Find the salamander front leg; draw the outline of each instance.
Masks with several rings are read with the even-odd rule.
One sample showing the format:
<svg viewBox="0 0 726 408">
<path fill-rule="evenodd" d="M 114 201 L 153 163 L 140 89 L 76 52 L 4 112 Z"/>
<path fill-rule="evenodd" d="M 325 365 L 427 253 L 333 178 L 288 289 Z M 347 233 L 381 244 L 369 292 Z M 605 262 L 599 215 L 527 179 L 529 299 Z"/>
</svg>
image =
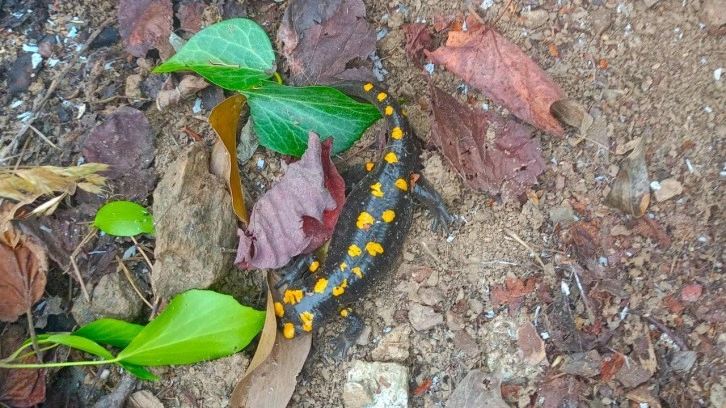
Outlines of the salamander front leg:
<svg viewBox="0 0 726 408">
<path fill-rule="evenodd" d="M 316 258 L 314 254 L 308 254 L 299 256 L 277 272 L 282 275 L 282 279 L 279 280 L 275 286 L 275 289 L 279 289 L 284 285 L 288 285 L 304 277 L 305 272 L 314 273 L 320 267 L 320 263 Z"/>
<path fill-rule="evenodd" d="M 345 359 L 350 348 L 358 339 L 362 333 L 365 327 L 365 324 L 362 318 L 351 308 L 344 308 L 339 313 L 342 317 L 346 319 L 348 325 L 346 329 L 335 341 L 335 348 L 333 352 L 333 357 L 337 359 L 340 358 Z"/>
<path fill-rule="evenodd" d="M 449 228 L 457 218 L 449 213 L 444 201 L 441 196 L 422 174 L 418 173 L 414 173 L 411 177 L 411 192 L 414 198 L 428 209 L 433 219 L 432 224 L 432 231 L 437 232 L 440 226 L 446 234 L 450 233 Z"/>
</svg>

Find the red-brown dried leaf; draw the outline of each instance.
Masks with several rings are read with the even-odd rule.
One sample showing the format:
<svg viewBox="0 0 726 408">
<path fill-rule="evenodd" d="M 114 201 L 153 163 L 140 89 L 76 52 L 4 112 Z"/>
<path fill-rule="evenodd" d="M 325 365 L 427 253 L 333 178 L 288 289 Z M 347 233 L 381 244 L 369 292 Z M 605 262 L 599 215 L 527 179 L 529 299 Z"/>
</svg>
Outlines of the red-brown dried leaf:
<svg viewBox="0 0 726 408">
<path fill-rule="evenodd" d="M 282 43 L 282 53 L 287 61 L 287 67 L 290 72 L 290 82 L 295 85 L 323 84 L 332 82 L 333 78 L 350 79 L 363 79 L 363 72 L 347 66 L 356 59 L 365 59 L 376 50 L 376 39 L 374 30 L 365 19 L 365 6 L 361 0 L 294 0 L 289 3 L 278 32 L 278 38 Z"/>
<path fill-rule="evenodd" d="M 574 247 L 577 254 L 581 260 L 592 260 L 596 257 L 601 247 L 600 242 L 600 227 L 594 222 L 581 221 L 571 224 L 569 230 L 570 242 Z"/>
<path fill-rule="evenodd" d="M 46 391 L 46 369 L 0 369 L 0 405 L 22 408 L 29 407 L 33 407 L 45 401 Z M 6 326 L 0 337 L 0 358 L 4 358 L 17 349 L 21 345 L 25 338 L 25 331 L 22 326 L 17 324 Z M 31 355 L 19 361 L 23 363 L 33 363 L 37 362 L 35 355 Z"/>
<path fill-rule="evenodd" d="M 206 4 L 202 1 L 197 1 L 193 0 L 184 2 L 180 5 L 176 16 L 180 23 L 180 29 L 192 33 L 196 33 L 201 29 L 203 14 L 206 8 Z"/>
<path fill-rule="evenodd" d="M 532 365 L 536 365 L 546 358 L 545 348 L 545 344 L 532 323 L 528 321 L 524 321 L 519 327 L 517 332 L 518 338 L 518 346 L 526 362 Z"/>
<path fill-rule="evenodd" d="M 430 388 L 433 384 L 433 382 L 430 378 L 426 378 L 414 391 L 413 394 L 416 396 L 420 396 L 425 394 Z"/>
<path fill-rule="evenodd" d="M 677 314 L 681 312 L 685 307 L 681 301 L 675 295 L 671 294 L 663 298 L 661 303 L 669 312 Z"/>
<path fill-rule="evenodd" d="M 419 67 L 423 65 L 423 59 L 424 55 L 422 51 L 425 49 L 428 50 L 432 47 L 432 38 L 427 24 L 421 23 L 412 23 L 403 25 L 403 30 L 406 38 L 405 51 L 407 56 Z"/>
<path fill-rule="evenodd" d="M 520 307 L 523 301 L 525 296 L 533 292 L 535 288 L 536 279 L 532 278 L 523 279 L 515 278 L 507 278 L 503 285 L 492 285 L 490 292 L 490 297 L 492 304 L 496 307 L 503 305 L 508 305 L 510 309 L 510 313 Z"/>
<path fill-rule="evenodd" d="M 287 264 L 292 257 L 304 252 L 310 252 L 318 247 L 331 236 L 344 202 L 344 183 L 330 160 L 329 156 L 331 139 L 326 140 L 327 147 L 323 148 L 317 135 L 311 132 L 309 136 L 308 148 L 299 161 L 288 166 L 288 170 L 281 180 L 259 199 L 253 208 L 247 231 L 239 230 L 240 241 L 235 262 L 242 268 L 278 268 Z"/>
<path fill-rule="evenodd" d="M 655 239 L 663 248 L 667 248 L 671 245 L 671 241 L 666 231 L 658 221 L 649 217 L 639 217 L 641 218 L 636 218 L 631 221 L 628 226 L 632 228 L 633 232 L 647 238 Z"/>
<path fill-rule="evenodd" d="M 0 321 L 11 322 L 26 312 L 42 297 L 46 283 L 46 274 L 48 269 L 46 253 L 41 246 L 30 241 L 26 238 L 20 237 L 20 239 L 0 239 Z M 5 236 L 16 233 L 13 231 L 8 231 Z"/>
<path fill-rule="evenodd" d="M 553 135 L 560 136 L 564 134 L 563 128 L 550 112 L 550 106 L 555 102 L 566 98 L 565 93 L 552 79 L 517 46 L 492 29 L 483 26 L 472 16 L 467 17 L 468 31 L 450 31 L 446 45 L 426 54 L 434 63 L 441 64 L 492 99 L 507 108 L 517 117 Z"/>
<path fill-rule="evenodd" d="M 459 102 L 442 90 L 432 85 L 432 106 L 434 117 L 432 125 L 432 141 L 444 154 L 464 180 L 475 190 L 495 194 L 501 193 L 513 199 L 537 182 L 537 176 L 545 170 L 545 164 L 541 154 L 541 148 L 538 140 L 530 138 L 530 132 L 527 127 L 514 121 L 505 119 L 491 112 L 475 111 Z"/>
<path fill-rule="evenodd" d="M 583 393 L 586 386 L 574 376 L 568 375 L 569 376 L 559 377 L 547 381 L 543 381 L 539 390 L 538 397 L 538 401 L 542 401 L 541 408 L 575 407 L 579 406 L 580 397 Z"/>
<path fill-rule="evenodd" d="M 614 376 L 623 366 L 625 362 L 624 356 L 621 354 L 615 354 L 609 359 L 603 359 L 601 362 L 600 369 L 601 379 L 603 382 L 607 382 L 611 380 Z"/>
<path fill-rule="evenodd" d="M 143 57 L 150 50 L 156 48 L 159 41 L 167 41 L 172 29 L 172 0 L 119 0 L 119 33 L 123 40 L 126 51 L 136 57 Z"/>
<path fill-rule="evenodd" d="M 696 283 L 695 283 L 684 286 L 681 291 L 681 297 L 684 301 L 691 302 L 696 302 L 701 296 L 703 291 L 703 287 Z"/>
</svg>

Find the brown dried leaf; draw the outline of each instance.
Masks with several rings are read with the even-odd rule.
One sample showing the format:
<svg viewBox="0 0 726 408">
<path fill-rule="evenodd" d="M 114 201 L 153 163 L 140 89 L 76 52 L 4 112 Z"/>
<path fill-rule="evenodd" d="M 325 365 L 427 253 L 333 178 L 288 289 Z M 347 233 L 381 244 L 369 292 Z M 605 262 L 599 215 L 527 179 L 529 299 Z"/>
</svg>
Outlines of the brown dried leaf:
<svg viewBox="0 0 726 408">
<path fill-rule="evenodd" d="M 489 377 L 480 370 L 471 370 L 457 386 L 450 396 L 446 404 L 446 408 L 469 408 L 473 407 L 488 408 L 507 408 L 510 406 L 502 399 L 501 388 L 501 378 L 496 372 Z"/>
<path fill-rule="evenodd" d="M 282 52 L 287 61 L 287 67 L 290 72 L 290 82 L 295 85 L 319 84 L 329 82 L 332 78 L 353 79 L 361 74 L 354 68 L 349 70 L 348 65 L 356 59 L 365 59 L 376 50 L 376 38 L 374 30 L 365 19 L 365 6 L 361 0 L 294 0 L 289 3 L 278 32 L 278 39 L 283 43 Z"/>
<path fill-rule="evenodd" d="M 611 207 L 616 208 L 635 217 L 641 217 L 646 211 L 650 201 L 650 193 L 648 175 L 648 171 L 645 159 L 645 139 L 642 139 L 629 156 L 621 162 L 619 171 L 614 181 L 610 191 L 606 199 L 606 204 Z"/>
<path fill-rule="evenodd" d="M 33 407 L 45 401 L 46 391 L 46 369 L 0 369 L 0 405 L 22 408 L 29 407 Z M 24 327 L 18 324 L 6 326 L 2 332 L 0 338 L 0 358 L 4 358 L 17 349 L 22 343 L 26 337 Z M 23 363 L 37 363 L 35 355 L 31 355 L 19 361 Z"/>
<path fill-rule="evenodd" d="M 0 242 L 0 321 L 11 322 L 26 312 L 42 297 L 46 283 L 46 275 L 48 268 L 46 253 L 40 245 L 36 244 L 25 237 L 18 237 L 10 238 L 9 234 L 13 235 L 17 233 L 8 229 L 4 235 L 4 242 Z M 18 240 L 14 247 L 8 244 Z"/>
<path fill-rule="evenodd" d="M 157 47 L 157 42 L 167 41 L 172 29 L 172 0 L 119 0 L 119 33 L 123 40 L 126 51 L 136 57 L 144 57 L 149 50 Z"/>
<path fill-rule="evenodd" d="M 611 380 L 615 375 L 623 366 L 625 362 L 625 357 L 621 354 L 615 354 L 610 358 L 601 360 L 600 370 L 601 378 L 602 382 L 607 382 Z"/>
<path fill-rule="evenodd" d="M 206 8 L 206 4 L 202 1 L 191 0 L 191 1 L 180 3 L 176 16 L 180 23 L 180 29 L 191 33 L 197 33 L 201 28 L 203 18 L 203 14 Z"/>
<path fill-rule="evenodd" d="M 213 108 L 208 119 L 210 126 L 214 129 L 226 152 L 226 159 L 223 170 L 223 174 L 214 173 L 227 181 L 231 196 L 234 211 L 237 216 L 245 225 L 249 223 L 249 218 L 246 207 L 239 169 L 237 165 L 237 151 L 236 136 L 242 109 L 247 99 L 239 93 L 228 98 L 218 105 Z M 214 158 L 214 162 L 219 161 Z"/>
<path fill-rule="evenodd" d="M 184 98 L 193 95 L 199 91 L 208 87 L 210 85 L 203 78 L 193 75 L 186 75 L 174 89 L 159 91 L 156 100 L 156 105 L 159 110 L 163 110 L 167 107 L 179 103 Z"/>
<path fill-rule="evenodd" d="M 441 64 L 492 99 L 507 108 L 517 117 L 553 135 L 560 136 L 564 135 L 564 130 L 550 112 L 550 106 L 555 102 L 566 98 L 565 94 L 553 80 L 517 46 L 492 29 L 483 26 L 471 15 L 467 19 L 468 31 L 450 31 L 446 45 L 426 54 L 434 63 Z"/>
<path fill-rule="evenodd" d="M 550 111 L 556 118 L 565 123 L 578 129 L 580 136 L 580 140 L 582 140 L 586 137 L 591 126 L 593 125 L 594 121 L 593 117 L 589 114 L 579 102 L 572 100 L 561 100 L 553 103 L 550 107 Z"/>
<path fill-rule="evenodd" d="M 503 285 L 492 285 L 490 292 L 490 298 L 494 306 L 497 307 L 501 305 L 508 305 L 510 309 L 510 313 L 520 307 L 524 299 L 524 297 L 534 291 L 536 282 L 534 278 L 521 279 L 517 278 L 507 278 Z"/>
<path fill-rule="evenodd" d="M 601 248 L 600 231 L 599 225 L 595 222 L 578 221 L 572 224 L 569 229 L 570 242 L 573 246 L 580 260 L 585 261 L 595 260 Z"/>
<path fill-rule="evenodd" d="M 545 344 L 538 334 L 536 329 L 532 323 L 528 321 L 521 322 L 517 332 L 518 336 L 518 342 L 519 350 L 521 351 L 526 362 L 533 366 L 538 364 L 545 359 L 546 355 L 545 350 Z"/>
<path fill-rule="evenodd" d="M 431 34 L 429 31 L 428 25 L 423 23 L 412 23 L 408 24 L 403 24 L 403 30 L 406 38 L 405 51 L 407 56 L 419 67 L 423 65 L 423 59 L 424 55 L 422 51 L 425 49 L 429 50 L 433 44 Z"/>
<path fill-rule="evenodd" d="M 537 182 L 537 176 L 545 170 L 545 163 L 541 156 L 541 148 L 539 142 L 531 137 L 527 127 L 511 120 L 507 120 L 491 112 L 475 111 L 462 104 L 442 90 L 432 85 L 432 104 L 434 119 L 432 126 L 432 141 L 441 150 L 464 180 L 475 190 L 496 194 L 501 193 L 509 198 L 515 198 Z"/>
</svg>

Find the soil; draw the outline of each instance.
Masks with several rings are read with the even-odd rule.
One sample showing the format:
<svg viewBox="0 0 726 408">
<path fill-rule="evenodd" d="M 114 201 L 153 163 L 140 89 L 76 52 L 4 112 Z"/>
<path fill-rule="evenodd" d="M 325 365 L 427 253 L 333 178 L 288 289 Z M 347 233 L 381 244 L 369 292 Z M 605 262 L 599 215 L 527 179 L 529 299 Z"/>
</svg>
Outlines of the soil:
<svg viewBox="0 0 726 408">
<path fill-rule="evenodd" d="M 599 139 L 579 141 L 575 128 L 562 140 L 536 131 L 548 166 L 531 192 L 520 200 L 505 200 L 470 191 L 436 150 L 424 153 L 425 175 L 442 194 L 451 211 L 465 221 L 449 238 L 431 232 L 427 213 L 419 211 L 390 281 L 378 287 L 357 307 L 371 329 L 348 358 L 367 360 L 376 344 L 391 327 L 409 324 L 412 304 L 429 305 L 444 321 L 428 330 L 412 330 L 408 363 L 412 391 L 430 380 L 429 388 L 409 399 L 411 407 L 443 406 L 460 380 L 473 368 L 501 375 L 505 400 L 511 406 L 550 406 L 540 402 L 565 353 L 553 338 L 546 339 L 546 360 L 534 365 L 518 356 L 516 336 L 507 335 L 522 319 L 534 322 L 540 334 L 558 332 L 546 323 L 563 287 L 578 294 L 570 297 L 576 327 L 584 330 L 599 321 L 608 339 L 598 351 L 630 355 L 639 339 L 650 339 L 653 368 L 646 380 L 634 384 L 578 376 L 574 406 L 626 406 L 640 402 L 630 392 L 642 383 L 663 407 L 726 406 L 726 327 L 724 280 L 724 206 L 721 202 L 726 180 L 726 76 L 716 79 L 726 67 L 726 37 L 705 24 L 704 9 L 724 2 L 655 0 L 616 1 L 510 2 L 497 0 L 470 5 L 485 21 L 497 21 L 495 28 L 526 51 L 572 98 L 605 123 Z M 78 159 L 77 140 L 127 99 L 107 99 L 124 93 L 128 77 L 158 63 L 127 56 L 120 41 L 74 60 L 35 125 L 63 150 L 57 151 L 30 132 L 14 141 L 21 113 L 28 111 L 65 65 L 44 66 L 33 76 L 27 90 L 14 94 L 0 89 L 1 165 L 69 165 Z M 468 3 L 449 0 L 375 0 L 367 3 L 368 20 L 383 36 L 377 49 L 388 72 L 384 85 L 404 102 L 417 136 L 427 141 L 431 125 L 428 77 L 405 56 L 403 22 L 433 22 L 439 15 L 449 19 L 470 11 Z M 14 61 L 29 40 L 23 29 L 36 24 L 77 44 L 98 27 L 116 24 L 117 3 L 113 2 L 31 2 L 33 8 L 50 10 L 53 27 L 31 17 L 14 29 L 3 28 L 0 44 L 0 72 L 8 79 Z M 164 382 L 138 386 L 155 392 L 167 407 L 226 406 L 242 357 L 185 368 L 163 369 Z M 647 143 L 646 157 L 651 181 L 675 180 L 683 192 L 661 201 L 653 198 L 646 214 L 651 230 L 604 203 L 628 142 L 640 138 Z M 335 322 L 315 335 L 313 352 L 299 379 L 290 407 L 342 407 L 342 392 L 350 362 L 331 363 L 329 341 L 343 329 Z M 187 125 L 209 142 L 215 138 L 203 115 L 193 113 L 194 97 L 160 113 L 151 103 L 141 104 L 155 132 L 155 166 L 160 176 L 191 140 L 181 129 Z M 245 184 L 254 198 L 279 177 L 284 158 L 259 148 L 242 173 L 257 175 Z M 440 67 L 435 67 L 432 82 L 473 106 L 505 111 Z M 492 286 L 533 278 L 537 288 L 525 295 L 520 305 L 506 307 L 492 303 Z M 694 365 L 684 372 L 671 371 L 672 357 L 680 342 L 698 354 Z M 595 227 L 594 256 L 583 257 L 573 231 Z M 84 371 L 86 383 L 112 388 L 118 376 L 99 382 L 94 371 Z M 267 3 L 253 2 L 246 6 L 251 17 L 271 14 Z M 375 126 L 359 144 L 365 147 L 381 129 Z M 577 221 L 572 224 L 556 215 L 571 210 Z M 577 266 L 593 258 L 598 264 L 588 272 Z M 55 45 L 53 49 L 65 56 L 68 46 Z M 267 163 L 262 171 L 255 170 L 259 159 Z M 416 273 L 428 275 L 427 279 L 415 280 Z M 79 38 L 68 37 L 71 30 L 78 31 Z M 98 61 L 107 69 L 92 69 Z M 274 39 L 276 26 L 267 27 Z"/>
</svg>

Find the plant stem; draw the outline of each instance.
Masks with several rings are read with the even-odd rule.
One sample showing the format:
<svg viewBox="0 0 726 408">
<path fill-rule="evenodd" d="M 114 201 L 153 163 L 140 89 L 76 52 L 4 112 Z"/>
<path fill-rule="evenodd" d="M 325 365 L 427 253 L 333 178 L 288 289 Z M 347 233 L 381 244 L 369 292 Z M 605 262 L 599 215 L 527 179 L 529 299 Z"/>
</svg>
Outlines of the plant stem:
<svg viewBox="0 0 726 408">
<path fill-rule="evenodd" d="M 0 368 L 13 369 L 35 369 L 57 367 L 85 366 L 96 365 L 100 365 L 104 364 L 115 363 L 119 361 L 118 359 L 113 359 L 111 360 L 101 360 L 87 361 L 69 362 L 47 363 L 40 364 L 36 363 L 20 364 L 10 364 L 0 361 Z"/>
<path fill-rule="evenodd" d="M 34 325 L 32 317 L 32 313 L 29 307 L 26 311 L 27 322 L 28 324 L 28 329 L 31 340 L 32 346 L 38 361 L 38 363 L 43 363 L 42 356 L 38 344 L 35 330 L 34 329 Z"/>
</svg>

